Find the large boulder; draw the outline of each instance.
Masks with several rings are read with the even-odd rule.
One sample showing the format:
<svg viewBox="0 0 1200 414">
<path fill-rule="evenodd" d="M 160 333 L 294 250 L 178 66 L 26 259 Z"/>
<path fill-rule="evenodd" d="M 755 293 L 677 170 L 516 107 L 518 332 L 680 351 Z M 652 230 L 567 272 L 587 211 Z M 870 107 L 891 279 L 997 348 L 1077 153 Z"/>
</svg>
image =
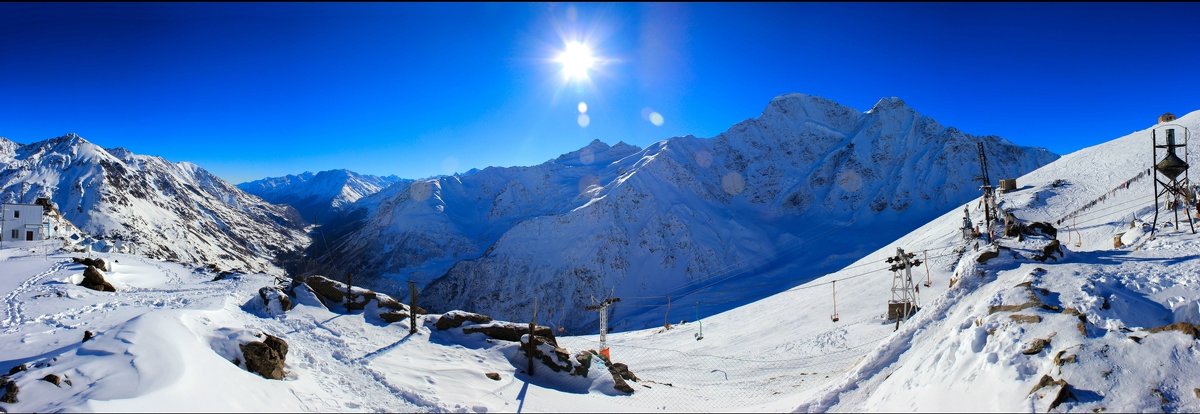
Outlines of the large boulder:
<svg viewBox="0 0 1200 414">
<path fill-rule="evenodd" d="M 640 380 L 629 370 L 627 365 L 622 363 L 610 363 L 608 366 L 609 371 L 614 381 L 614 389 L 626 393 L 634 393 L 635 390 L 625 381 L 632 381 L 636 382 Z"/>
<path fill-rule="evenodd" d="M 409 317 L 409 312 L 424 314 L 425 310 L 417 306 L 412 312 L 408 306 L 385 294 L 353 286 L 318 275 L 313 275 L 305 278 L 303 282 L 313 292 L 324 305 L 333 309 L 332 305 L 342 305 L 346 311 L 355 311 L 367 309 L 374 303 L 380 318 L 386 322 L 391 323 L 399 321 Z"/>
<path fill-rule="evenodd" d="M 0 379 L 0 384 L 3 388 L 3 396 L 0 396 L 0 402 L 9 403 L 17 403 L 18 401 L 17 394 L 18 396 L 19 388 L 14 380 Z"/>
<path fill-rule="evenodd" d="M 492 322 L 492 317 L 485 315 L 457 310 L 446 313 L 439 317 L 435 325 L 436 329 L 441 330 L 445 330 L 462 326 L 464 323 L 469 322 L 473 324 L 482 324 Z"/>
<path fill-rule="evenodd" d="M 109 292 L 115 292 L 115 288 L 105 280 L 103 274 L 94 266 L 89 265 L 83 274 L 84 278 L 80 285 L 93 290 Z"/>
<path fill-rule="evenodd" d="M 522 336 L 529 333 L 529 329 L 528 324 L 524 324 L 499 321 L 493 321 L 489 323 L 464 327 L 462 332 L 467 334 L 480 333 L 495 339 L 514 342 L 520 342 Z M 535 326 L 533 335 L 546 338 L 551 343 L 558 346 L 552 330 L 546 326 Z"/>
<path fill-rule="evenodd" d="M 264 334 L 266 338 L 262 341 L 255 341 L 240 345 L 247 370 L 268 379 L 283 380 L 285 360 L 288 349 L 287 343 L 282 339 L 268 334 Z"/>
<path fill-rule="evenodd" d="M 275 315 L 283 314 L 292 308 L 292 302 L 289 296 L 280 288 L 272 286 L 266 286 L 259 289 L 258 294 L 258 298 L 262 307 L 268 314 Z"/>
<path fill-rule="evenodd" d="M 86 266 L 92 266 L 104 271 L 111 271 L 107 264 L 103 259 L 99 258 L 86 258 L 72 257 L 72 262 L 82 264 Z"/>
<path fill-rule="evenodd" d="M 539 336 L 533 336 L 534 345 L 532 349 L 534 359 L 555 372 L 565 372 L 571 375 L 586 377 L 591 364 L 592 354 L 588 351 L 581 352 L 573 357 L 566 349 L 560 347 L 550 338 Z M 520 351 L 528 357 L 530 350 L 530 335 L 523 335 L 520 339 L 521 344 Z"/>
</svg>

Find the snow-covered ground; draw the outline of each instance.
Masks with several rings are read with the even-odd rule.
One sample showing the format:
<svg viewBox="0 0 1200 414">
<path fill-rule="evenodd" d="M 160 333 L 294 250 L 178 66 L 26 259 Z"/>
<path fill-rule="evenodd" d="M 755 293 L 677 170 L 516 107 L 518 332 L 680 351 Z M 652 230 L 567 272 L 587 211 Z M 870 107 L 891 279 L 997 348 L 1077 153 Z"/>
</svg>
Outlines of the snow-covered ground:
<svg viewBox="0 0 1200 414">
<path fill-rule="evenodd" d="M 638 377 L 632 396 L 613 391 L 611 375 L 595 364 L 585 379 L 553 372 L 540 364 L 535 375 L 523 373 L 525 361 L 516 344 L 434 327 L 438 315 L 421 316 L 418 332 L 410 335 L 407 320 L 388 324 L 367 312 L 337 313 L 324 308 L 315 297 L 296 295 L 296 309 L 274 316 L 254 305 L 259 288 L 277 283 L 272 275 L 255 274 L 213 281 L 214 274 L 171 263 L 116 253 L 99 254 L 115 266 L 106 275 L 118 291 L 106 294 L 75 286 L 84 269 L 50 243 L 6 243 L 0 250 L 0 284 L 5 300 L 0 343 L 0 370 L 25 362 L 31 368 L 12 377 L 20 387 L 19 403 L 0 405 L 6 411 L 629 411 L 1047 411 L 1200 411 L 1200 355 L 1192 332 L 1156 329 L 1175 322 L 1200 323 L 1200 236 L 1161 224 L 1173 215 L 1165 211 L 1153 240 L 1138 221 L 1153 217 L 1150 179 L 1133 179 L 1149 165 L 1148 130 L 1140 132 L 1069 155 L 1018 180 L 1018 190 L 1001 196 L 1000 206 L 1025 222 L 1066 220 L 1057 228 L 1064 255 L 1042 262 L 1033 259 L 1051 239 L 1035 235 L 1000 239 L 998 256 L 982 264 L 976 259 L 990 247 L 961 238 L 962 205 L 839 271 L 761 300 L 695 321 L 695 303 L 664 302 L 659 298 L 626 297 L 617 306 L 642 306 L 661 313 L 671 327 L 608 334 L 613 361 L 625 363 Z M 884 260 L 900 247 L 928 263 L 914 269 L 922 309 L 899 326 L 884 319 L 893 274 Z M 230 363 L 231 349 L 262 331 L 289 343 L 284 380 L 265 380 Z M 557 338 L 571 353 L 599 346 L 596 335 Z M 1200 131 L 1200 113 L 1192 113 L 1179 121 Z M 57 387 L 40 379 L 50 373 L 72 381 Z M 983 218 L 977 200 L 966 204 L 974 222 Z M 1113 235 L 1125 231 L 1125 247 L 1113 248 Z M 84 329 L 99 333 L 95 339 L 81 344 Z M 835 286 L 838 320 L 831 321 Z M 828 237 L 871 237 L 867 234 L 839 234 Z"/>
</svg>

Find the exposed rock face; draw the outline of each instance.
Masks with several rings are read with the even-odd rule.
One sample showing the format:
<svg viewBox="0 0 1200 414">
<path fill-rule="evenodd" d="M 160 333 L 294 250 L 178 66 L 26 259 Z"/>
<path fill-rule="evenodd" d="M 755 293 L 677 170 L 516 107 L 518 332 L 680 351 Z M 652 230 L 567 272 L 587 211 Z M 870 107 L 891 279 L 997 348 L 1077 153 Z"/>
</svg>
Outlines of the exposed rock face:
<svg viewBox="0 0 1200 414">
<path fill-rule="evenodd" d="M 249 342 L 240 346 L 248 370 L 265 378 L 278 380 L 283 379 L 285 360 L 288 349 L 287 343 L 282 339 L 265 333 L 266 339 L 262 341 Z"/>
<path fill-rule="evenodd" d="M 115 288 L 105 280 L 103 275 L 95 266 L 88 266 L 83 274 L 84 278 L 80 285 L 86 288 L 99 291 L 110 292 L 116 292 Z"/>
<path fill-rule="evenodd" d="M 1035 355 L 1039 353 L 1044 349 L 1050 345 L 1050 340 L 1045 338 L 1038 338 L 1033 341 L 1027 348 L 1021 352 L 1025 355 Z"/>
<path fill-rule="evenodd" d="M 1167 331 L 1177 331 L 1193 337 L 1194 338 L 1200 338 L 1200 327 L 1194 324 L 1187 322 L 1177 322 L 1171 324 L 1152 328 L 1148 331 L 1151 333 L 1155 333 Z"/>
<path fill-rule="evenodd" d="M 83 337 L 82 342 L 86 342 L 94 337 L 96 335 L 92 332 L 87 330 L 85 330 Z"/>
<path fill-rule="evenodd" d="M 499 381 L 501 378 L 499 374 L 500 373 L 493 372 L 489 372 L 485 374 L 486 377 L 495 381 Z"/>
<path fill-rule="evenodd" d="M 1029 395 L 1040 400 L 1048 400 L 1045 406 L 1045 411 L 1049 411 L 1055 408 L 1072 396 L 1070 389 L 1070 385 L 1063 379 L 1055 380 L 1048 375 L 1043 375 L 1031 390 Z"/>
</svg>

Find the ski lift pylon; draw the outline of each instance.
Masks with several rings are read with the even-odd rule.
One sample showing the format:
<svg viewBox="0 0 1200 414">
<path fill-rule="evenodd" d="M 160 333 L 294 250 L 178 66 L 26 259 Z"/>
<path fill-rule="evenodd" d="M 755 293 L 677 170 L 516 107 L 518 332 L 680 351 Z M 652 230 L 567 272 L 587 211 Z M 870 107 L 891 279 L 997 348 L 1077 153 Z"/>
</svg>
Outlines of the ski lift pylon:
<svg viewBox="0 0 1200 414">
<path fill-rule="evenodd" d="M 836 309 L 836 280 L 831 282 L 833 297 L 833 312 L 831 316 L 832 322 L 838 322 L 840 318 Z"/>
</svg>

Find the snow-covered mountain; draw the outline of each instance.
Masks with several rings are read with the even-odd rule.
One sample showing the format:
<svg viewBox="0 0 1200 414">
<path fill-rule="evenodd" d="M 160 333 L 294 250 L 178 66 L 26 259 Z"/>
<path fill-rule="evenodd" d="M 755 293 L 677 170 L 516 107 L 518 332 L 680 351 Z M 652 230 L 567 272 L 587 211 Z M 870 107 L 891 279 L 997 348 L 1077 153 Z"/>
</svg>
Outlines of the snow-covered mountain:
<svg viewBox="0 0 1200 414">
<path fill-rule="evenodd" d="M 974 137 L 920 114 L 895 97 L 883 99 L 864 113 L 823 98 L 796 94 L 774 98 L 758 118 L 742 122 L 714 138 L 676 137 L 640 149 L 622 143 L 611 147 L 599 141 L 538 166 L 488 169 L 395 186 L 363 200 L 369 212 L 362 228 L 337 241 L 337 267 L 376 277 L 375 286 L 387 289 L 390 279 L 430 282 L 421 295 L 424 303 L 436 309 L 469 309 L 516 320 L 525 316 L 536 296 L 542 308 L 552 310 L 552 322 L 572 329 L 591 324 L 596 317 L 582 309 L 595 298 L 670 295 L 696 303 L 704 315 L 756 299 L 837 268 L 978 194 L 977 141 L 985 144 L 993 180 L 1018 176 L 1058 158 L 1044 149 L 1020 147 L 994 136 Z M 655 323 L 628 317 L 638 311 L 635 303 L 616 309 L 626 327 Z M 698 287 L 727 281 L 724 292 L 691 294 Z M 732 277 L 752 272 L 755 278 Z"/>
<path fill-rule="evenodd" d="M 375 193 L 388 186 L 404 180 L 394 175 L 388 176 L 379 176 L 360 174 L 345 169 L 322 171 L 317 173 L 305 172 L 301 174 L 267 178 L 238 184 L 240 189 L 275 204 L 286 204 L 296 208 L 304 219 L 311 223 L 321 223 L 340 212 L 361 198 Z"/>
<path fill-rule="evenodd" d="M 196 264 L 215 264 L 222 268 L 263 271 L 273 268 L 272 262 L 280 257 L 294 254 L 308 244 L 308 238 L 301 229 L 300 218 L 291 207 L 272 205 L 239 189 L 195 165 L 187 162 L 173 163 L 158 157 L 135 154 L 123 148 L 103 149 L 74 134 L 24 145 L 0 139 L 0 199 L 9 202 L 32 203 L 37 197 L 50 197 L 67 220 L 100 242 L 149 257 Z"/>
<path fill-rule="evenodd" d="M 0 408 L 10 412 L 170 410 L 410 411 L 463 412 L 530 411 L 681 412 L 685 411 L 814 412 L 866 411 L 1127 412 L 1200 412 L 1200 355 L 1195 348 L 1200 332 L 1200 236 L 1164 222 L 1173 215 L 1164 206 L 1154 238 L 1144 231 L 1155 211 L 1151 181 L 1137 178 L 1151 164 L 1148 129 L 1079 151 L 1018 178 L 1018 190 L 999 195 L 999 206 L 1023 222 L 1056 222 L 1073 212 L 1080 214 L 1057 228 L 1062 253 L 1043 261 L 1037 258 L 1054 238 L 1041 234 L 999 238 L 994 248 L 981 239 L 965 239 L 960 231 L 964 206 L 976 220 L 983 213 L 976 198 L 965 201 L 839 270 L 734 309 L 693 321 L 688 304 L 655 298 L 655 312 L 669 316 L 672 326 L 608 334 L 609 359 L 636 374 L 631 393 L 614 391 L 615 377 L 595 358 L 585 376 L 551 369 L 552 358 L 536 361 L 536 373 L 528 372 L 522 344 L 482 334 L 495 323 L 443 327 L 444 314 L 419 315 L 413 334 L 406 319 L 383 321 L 377 302 L 353 312 L 304 288 L 293 291 L 291 311 L 265 307 L 262 288 L 279 282 L 268 275 L 250 274 L 213 281 L 213 272 L 120 253 L 97 254 L 112 266 L 105 275 L 118 292 L 96 292 L 78 285 L 87 271 L 53 242 L 14 242 L 0 247 L 2 309 L 0 359 L 8 363 Z M 929 254 L 913 276 L 932 283 L 917 285 L 920 310 L 900 324 L 883 319 L 894 276 L 886 259 L 898 249 Z M 264 333 L 287 341 L 282 380 L 265 379 L 244 369 L 239 348 Z M 564 355 L 599 348 L 598 334 L 556 337 Z M 1193 112 L 1177 122 L 1200 131 L 1200 112 Z M 1114 248 L 1115 233 L 1127 245 Z"/>
</svg>

